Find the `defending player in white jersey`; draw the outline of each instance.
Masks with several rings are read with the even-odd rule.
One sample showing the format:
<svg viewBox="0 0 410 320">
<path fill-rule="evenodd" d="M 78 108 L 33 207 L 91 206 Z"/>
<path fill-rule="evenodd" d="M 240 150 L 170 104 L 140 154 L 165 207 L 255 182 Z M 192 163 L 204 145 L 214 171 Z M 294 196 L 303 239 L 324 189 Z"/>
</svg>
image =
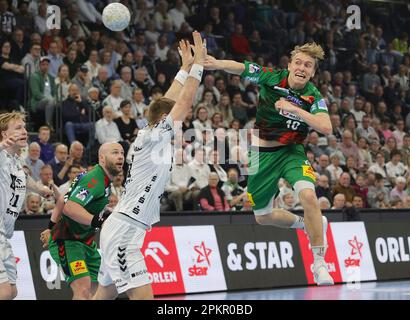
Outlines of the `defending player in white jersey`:
<svg viewBox="0 0 410 320">
<path fill-rule="evenodd" d="M 102 253 L 102 260 L 98 280 L 100 282 L 94 299 L 114 299 L 120 293 L 126 292 L 130 299 L 152 299 L 153 295 L 149 276 L 141 249 L 147 229 L 160 220 L 160 199 L 170 175 L 173 152 L 171 141 L 177 128 L 177 121 L 180 125 L 191 108 L 202 77 L 204 60 L 206 56 L 206 46 L 198 32 L 193 32 L 194 45 L 190 46 L 189 42 L 180 41 L 180 53 L 182 57 L 182 66 L 165 96 L 150 105 L 148 119 L 149 124 L 138 134 L 132 151 L 132 161 L 126 181 L 126 190 L 114 211 L 106 221 L 102 229 L 100 237 L 100 246 Z M 191 46 L 194 53 L 194 59 L 191 53 Z"/>
<path fill-rule="evenodd" d="M 25 200 L 26 188 L 26 176 L 20 161 L 19 156 L 21 149 L 27 145 L 27 132 L 25 126 L 25 116 L 21 113 L 13 112 L 9 113 L 0 114 L 0 300 L 9 300 L 14 299 L 17 295 L 16 280 L 17 276 L 16 261 L 10 244 L 8 240 L 13 236 L 15 222 L 21 210 Z"/>
</svg>

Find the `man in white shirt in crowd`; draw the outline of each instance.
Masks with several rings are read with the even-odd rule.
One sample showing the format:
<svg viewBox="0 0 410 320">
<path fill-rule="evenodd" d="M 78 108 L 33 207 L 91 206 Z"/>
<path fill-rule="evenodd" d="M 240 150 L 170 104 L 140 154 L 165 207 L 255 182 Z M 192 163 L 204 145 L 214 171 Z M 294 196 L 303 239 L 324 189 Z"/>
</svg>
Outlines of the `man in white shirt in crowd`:
<svg viewBox="0 0 410 320">
<path fill-rule="evenodd" d="M 191 174 L 190 169 L 186 163 L 184 155 L 184 149 L 180 148 L 175 151 L 174 163 L 172 167 L 171 176 L 168 184 L 165 189 L 168 193 L 168 199 L 172 200 L 175 206 L 176 211 L 183 211 L 183 203 L 189 200 L 189 196 L 193 197 L 193 192 L 188 189 L 188 186 L 190 182 Z M 196 193 L 199 194 L 199 191 Z"/>
<path fill-rule="evenodd" d="M 189 168 L 191 176 L 188 188 L 193 194 L 192 197 L 195 199 L 199 194 L 201 189 L 208 185 L 208 179 L 210 172 L 210 168 L 205 162 L 205 150 L 201 147 L 199 147 L 194 150 L 194 159 L 187 164 Z M 194 207 L 195 209 L 195 202 Z"/>
<path fill-rule="evenodd" d="M 135 88 L 133 92 L 133 98 L 129 101 L 131 101 L 132 114 L 135 119 L 142 118 L 144 114 L 144 110 L 146 110 L 148 106 L 144 103 L 145 97 L 144 97 L 142 89 L 138 88 Z"/>
<path fill-rule="evenodd" d="M 393 136 L 396 140 L 397 144 L 397 149 L 401 149 L 403 145 L 404 136 L 406 135 L 405 128 L 405 124 L 404 120 L 399 119 L 396 123 L 396 128 L 393 132 Z"/>
<path fill-rule="evenodd" d="M 123 186 L 124 180 L 124 174 L 125 173 L 121 172 L 115 176 L 112 181 L 111 184 L 110 191 L 111 189 L 111 195 L 113 195 L 117 197 L 117 203 L 121 198 L 121 196 L 126 187 Z"/>
<path fill-rule="evenodd" d="M 364 102 L 363 98 L 359 96 L 354 100 L 354 107 L 351 111 L 351 112 L 354 116 L 357 123 L 359 126 L 362 122 L 362 118 L 367 114 L 363 111 Z"/>
<path fill-rule="evenodd" d="M 227 171 L 228 176 L 228 180 L 224 183 L 221 189 L 225 194 L 228 202 L 231 208 L 235 208 L 235 210 L 241 210 L 244 204 L 248 199 L 246 189 L 242 188 L 238 183 L 239 179 L 239 175 L 237 170 L 234 168 L 232 168 Z"/>
<path fill-rule="evenodd" d="M 99 143 L 103 144 L 107 142 L 115 142 L 122 141 L 121 135 L 118 128 L 117 124 L 113 121 L 114 117 L 114 111 L 112 107 L 107 104 L 103 109 L 103 118 L 96 122 L 96 137 Z"/>
<path fill-rule="evenodd" d="M 369 141 L 375 139 L 379 140 L 379 138 L 374 128 L 370 126 L 371 117 L 367 115 L 365 115 L 362 117 L 362 121 L 360 126 L 356 129 L 356 133 L 358 137 L 363 137 L 367 139 Z"/>
<path fill-rule="evenodd" d="M 331 209 L 343 209 L 345 206 L 346 201 L 345 196 L 344 194 L 340 193 L 339 193 L 335 195 L 333 199 L 333 205 Z"/>
</svg>

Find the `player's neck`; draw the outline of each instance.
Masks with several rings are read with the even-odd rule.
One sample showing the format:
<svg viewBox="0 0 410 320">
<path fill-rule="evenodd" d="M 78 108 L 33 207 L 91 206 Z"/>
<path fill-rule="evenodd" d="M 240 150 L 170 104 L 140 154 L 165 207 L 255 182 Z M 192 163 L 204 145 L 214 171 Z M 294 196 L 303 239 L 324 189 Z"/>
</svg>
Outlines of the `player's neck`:
<svg viewBox="0 0 410 320">
<path fill-rule="evenodd" d="M 292 77 L 289 76 L 288 79 L 288 84 L 290 88 L 295 90 L 299 90 L 303 89 L 306 85 L 308 83 L 302 84 L 295 84 L 295 82 L 294 82 Z"/>
<path fill-rule="evenodd" d="M 13 146 L 14 147 L 6 148 L 7 153 L 13 156 L 17 155 L 19 153 L 20 149 L 20 147 L 17 147 L 17 148 Z"/>
</svg>

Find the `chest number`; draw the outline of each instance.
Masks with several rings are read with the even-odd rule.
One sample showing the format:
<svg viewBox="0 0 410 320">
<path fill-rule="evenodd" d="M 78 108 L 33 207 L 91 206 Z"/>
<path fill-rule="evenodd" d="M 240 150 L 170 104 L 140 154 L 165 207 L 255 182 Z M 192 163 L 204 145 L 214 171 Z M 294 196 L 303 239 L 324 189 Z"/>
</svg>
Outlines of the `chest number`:
<svg viewBox="0 0 410 320">
<path fill-rule="evenodd" d="M 295 130 L 295 131 L 298 130 L 299 126 L 300 126 L 300 122 L 292 120 L 288 120 L 286 121 L 287 127 L 288 129 Z"/>
</svg>

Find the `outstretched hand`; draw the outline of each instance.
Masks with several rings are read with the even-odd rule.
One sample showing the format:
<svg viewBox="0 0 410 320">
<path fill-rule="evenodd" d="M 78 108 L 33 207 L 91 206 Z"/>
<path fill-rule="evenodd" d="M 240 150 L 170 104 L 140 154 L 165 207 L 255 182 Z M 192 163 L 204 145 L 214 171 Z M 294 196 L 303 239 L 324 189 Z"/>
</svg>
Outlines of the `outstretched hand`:
<svg viewBox="0 0 410 320">
<path fill-rule="evenodd" d="M 217 70 L 217 59 L 215 57 L 208 55 L 207 55 L 205 59 L 204 65 L 204 69 L 207 70 Z"/>
<path fill-rule="evenodd" d="M 207 54 L 206 44 L 206 40 L 203 40 L 199 32 L 195 31 L 193 33 L 194 45 L 192 46 L 191 44 L 191 47 L 194 52 L 194 63 L 202 65 L 204 65 Z"/>
<path fill-rule="evenodd" d="M 181 57 L 182 63 L 181 69 L 186 70 L 188 73 L 194 61 L 194 58 L 192 54 L 191 46 L 189 42 L 189 41 L 184 40 L 180 40 L 179 43 L 178 51 Z"/>
</svg>

